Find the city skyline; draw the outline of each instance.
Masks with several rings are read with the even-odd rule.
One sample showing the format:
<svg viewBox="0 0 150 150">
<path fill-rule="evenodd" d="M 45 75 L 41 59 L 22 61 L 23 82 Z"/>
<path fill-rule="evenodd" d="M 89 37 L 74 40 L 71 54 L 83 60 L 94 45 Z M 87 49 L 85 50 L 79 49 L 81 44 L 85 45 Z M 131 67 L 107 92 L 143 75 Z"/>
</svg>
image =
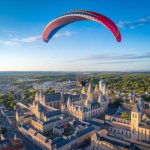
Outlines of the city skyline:
<svg viewBox="0 0 150 150">
<path fill-rule="evenodd" d="M 150 3 L 148 0 L 140 1 L 133 0 L 132 2 L 128 0 L 124 4 L 121 0 L 111 1 L 106 0 L 98 1 L 85 0 L 81 1 L 77 0 L 76 2 L 65 0 L 53 2 L 48 0 L 35 2 L 35 0 L 29 1 L 22 1 L 16 0 L 12 2 L 11 0 L 0 1 L 0 65 L 0 71 L 141 71 L 150 71 L 150 47 L 149 43 L 150 39 L 150 12 L 149 7 Z M 117 43 L 111 33 L 101 25 L 89 21 L 83 22 L 78 22 L 65 27 L 55 35 L 49 43 L 45 44 L 41 38 L 44 27 L 52 20 L 65 12 L 78 9 L 82 9 L 94 11 L 105 15 L 112 19 L 118 26 L 122 35 L 122 43 Z"/>
</svg>

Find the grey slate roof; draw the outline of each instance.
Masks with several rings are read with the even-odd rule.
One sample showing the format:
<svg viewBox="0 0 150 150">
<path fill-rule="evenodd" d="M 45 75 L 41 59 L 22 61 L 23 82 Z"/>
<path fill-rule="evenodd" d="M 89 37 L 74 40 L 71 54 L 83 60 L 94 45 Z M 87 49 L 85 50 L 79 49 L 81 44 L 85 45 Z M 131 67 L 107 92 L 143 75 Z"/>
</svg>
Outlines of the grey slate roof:
<svg viewBox="0 0 150 150">
<path fill-rule="evenodd" d="M 38 120 L 36 117 L 32 117 L 32 120 L 39 123 L 43 125 L 47 125 L 61 120 L 60 118 L 51 119 L 51 120 L 45 122 L 43 121 Z"/>
<path fill-rule="evenodd" d="M 65 94 L 63 95 L 64 99 L 65 104 L 66 103 L 69 97 L 70 97 L 70 98 L 72 101 L 79 100 L 80 96 L 80 94 L 73 95 L 71 94 Z"/>
<path fill-rule="evenodd" d="M 45 97 L 45 101 L 48 102 L 54 101 L 61 100 L 61 93 L 49 93 L 51 94 L 46 94 Z"/>
<path fill-rule="evenodd" d="M 85 128 L 84 130 L 79 131 L 74 135 L 73 135 L 69 138 L 66 140 L 62 138 L 58 138 L 57 136 L 56 140 L 55 138 L 52 143 L 54 144 L 52 145 L 54 145 L 58 148 L 62 147 L 72 141 L 78 138 L 79 137 L 80 137 L 94 130 L 94 128 L 92 127 L 87 127 L 89 128 Z"/>
<path fill-rule="evenodd" d="M 132 112 L 140 112 L 140 109 L 138 105 L 136 103 L 134 107 L 133 106 Z"/>
<path fill-rule="evenodd" d="M 0 146 L 3 146 L 5 144 L 9 144 L 9 140 L 7 139 L 3 140 L 0 140 Z"/>
<path fill-rule="evenodd" d="M 93 93 L 93 90 L 92 85 L 93 84 L 89 83 L 88 90 L 87 89 L 88 93 Z"/>
<path fill-rule="evenodd" d="M 126 148 L 130 148 L 130 143 L 128 142 L 126 142 L 122 140 L 109 136 L 101 136 L 97 133 L 96 135 L 98 140 L 103 141 L 105 141 L 114 145 L 115 145 Z"/>
<path fill-rule="evenodd" d="M 55 111 L 47 112 L 49 113 L 45 114 L 47 118 L 48 116 L 48 118 L 56 116 L 61 115 L 61 110 L 56 110 Z"/>
</svg>

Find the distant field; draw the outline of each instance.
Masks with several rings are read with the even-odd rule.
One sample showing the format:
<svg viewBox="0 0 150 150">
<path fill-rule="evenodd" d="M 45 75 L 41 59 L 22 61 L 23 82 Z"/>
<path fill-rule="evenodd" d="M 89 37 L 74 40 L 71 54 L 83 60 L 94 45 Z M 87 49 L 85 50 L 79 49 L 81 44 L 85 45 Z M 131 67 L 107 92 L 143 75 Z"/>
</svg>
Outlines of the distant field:
<svg viewBox="0 0 150 150">
<path fill-rule="evenodd" d="M 10 82 L 14 83 L 18 83 L 18 79 L 23 79 L 25 83 L 26 82 L 32 82 L 32 80 L 41 83 L 39 82 L 50 81 L 61 81 L 72 80 L 76 80 L 77 74 L 80 78 L 80 76 L 88 81 L 92 79 L 94 84 L 98 84 L 98 82 L 101 78 L 105 80 L 106 83 L 110 89 L 119 90 L 122 92 L 126 92 L 125 93 L 134 91 L 140 93 L 146 92 L 150 92 L 150 72 L 84 72 L 86 73 L 80 72 L 40 72 L 36 71 L 38 72 L 0 72 L 0 84 L 10 83 Z"/>
</svg>

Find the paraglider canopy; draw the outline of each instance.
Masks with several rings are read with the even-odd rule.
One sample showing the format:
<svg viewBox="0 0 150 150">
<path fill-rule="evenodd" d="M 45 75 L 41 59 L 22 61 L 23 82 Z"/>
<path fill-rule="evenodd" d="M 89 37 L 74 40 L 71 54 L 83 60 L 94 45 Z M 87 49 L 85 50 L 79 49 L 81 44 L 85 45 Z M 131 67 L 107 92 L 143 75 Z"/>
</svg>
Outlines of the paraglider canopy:
<svg viewBox="0 0 150 150">
<path fill-rule="evenodd" d="M 48 24 L 45 28 L 43 33 L 42 38 L 44 42 L 48 42 L 55 34 L 56 32 L 65 26 L 71 23 L 78 21 L 85 20 L 89 20 L 97 22 L 104 25 L 106 27 L 112 32 L 118 42 L 122 41 L 121 40 L 121 36 L 120 32 L 118 28 L 112 20 L 111 20 L 107 17 L 103 15 L 99 14 L 95 12 L 80 10 L 75 10 L 77 11 L 73 11 L 66 13 L 63 15 L 55 19 Z"/>
</svg>

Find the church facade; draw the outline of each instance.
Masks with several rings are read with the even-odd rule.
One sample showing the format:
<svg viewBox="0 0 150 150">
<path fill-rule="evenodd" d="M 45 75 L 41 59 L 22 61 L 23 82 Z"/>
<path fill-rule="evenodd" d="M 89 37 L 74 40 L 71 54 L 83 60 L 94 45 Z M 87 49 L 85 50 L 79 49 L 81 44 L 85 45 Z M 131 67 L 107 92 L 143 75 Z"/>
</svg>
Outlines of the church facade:
<svg viewBox="0 0 150 150">
<path fill-rule="evenodd" d="M 142 116 L 144 115 L 142 111 L 142 107 L 138 104 L 140 103 L 136 103 L 133 108 L 130 115 L 130 119 L 123 119 L 119 117 L 115 116 L 105 115 L 105 119 L 108 131 L 111 133 L 116 135 L 117 136 L 122 137 L 133 140 L 134 141 L 150 141 L 150 125 L 142 121 Z"/>
<path fill-rule="evenodd" d="M 49 106 L 56 108 L 60 108 L 62 103 L 62 98 L 63 98 L 62 94 L 58 92 L 59 93 L 53 93 L 45 94 L 41 91 L 37 92 L 36 91 L 35 100 L 40 102 L 41 104 Z"/>
<path fill-rule="evenodd" d="M 103 113 L 107 111 L 109 100 L 109 91 L 106 85 L 102 79 L 99 83 L 99 85 L 98 87 L 97 85 L 93 91 L 92 82 L 90 82 L 88 87 L 87 89 L 84 87 L 82 88 L 79 101 L 71 101 L 73 100 L 69 97 L 67 102 L 64 106 L 64 103 L 61 108 L 62 111 L 67 110 L 73 117 L 77 118 L 82 121 L 83 120 L 87 120 L 91 118 L 96 117 Z"/>
</svg>

